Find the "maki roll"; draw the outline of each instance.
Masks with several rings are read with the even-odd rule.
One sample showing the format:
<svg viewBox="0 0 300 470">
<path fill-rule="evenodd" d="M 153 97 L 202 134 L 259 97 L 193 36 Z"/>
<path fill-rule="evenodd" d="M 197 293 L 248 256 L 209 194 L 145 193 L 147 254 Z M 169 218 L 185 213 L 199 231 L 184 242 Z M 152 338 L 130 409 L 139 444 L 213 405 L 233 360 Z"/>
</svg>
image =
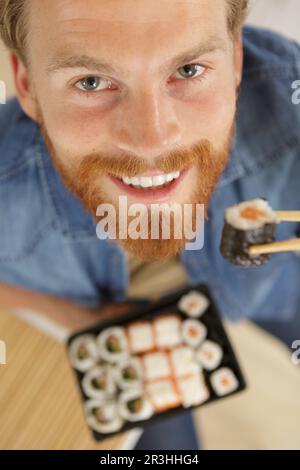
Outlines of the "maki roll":
<svg viewBox="0 0 300 470">
<path fill-rule="evenodd" d="M 181 333 L 180 335 L 181 319 L 176 315 L 164 315 L 159 317 L 153 322 L 155 335 L 156 345 L 159 349 L 169 349 L 180 344 L 181 342 Z"/>
<path fill-rule="evenodd" d="M 128 355 L 128 345 L 124 329 L 120 327 L 111 327 L 104 330 L 98 335 L 97 339 L 97 343 L 99 352 L 99 356 L 104 360 L 110 363 L 118 363 L 123 361 L 127 359 Z"/>
<path fill-rule="evenodd" d="M 125 391 L 120 394 L 119 399 L 118 405 L 119 413 L 123 419 L 132 422 L 141 421 L 149 419 L 153 414 L 154 410 L 152 405 L 148 398 L 144 394 L 143 389 L 133 389 Z"/>
<path fill-rule="evenodd" d="M 264 199 L 256 199 L 251 201 L 245 202 L 228 208 L 225 213 L 225 222 L 222 235 L 220 250 L 225 259 L 236 265 L 244 267 L 258 266 L 264 264 L 269 260 L 270 256 L 265 254 L 261 255 L 250 255 L 248 251 L 249 246 L 259 244 L 271 243 L 275 241 L 277 217 L 275 213 Z"/>
<path fill-rule="evenodd" d="M 111 396 L 116 392 L 116 387 L 114 382 L 111 368 L 107 366 L 101 366 L 90 369 L 85 375 L 82 381 L 82 387 L 84 392 L 86 396 L 97 399 L 101 399 L 107 396 Z"/>
<path fill-rule="evenodd" d="M 237 389 L 239 384 L 237 379 L 232 370 L 228 368 L 224 367 L 212 373 L 210 378 L 212 387 L 215 392 L 217 396 L 223 396 L 231 393 Z"/>
<path fill-rule="evenodd" d="M 97 362 L 98 356 L 97 352 L 97 348 L 94 336 L 89 334 L 85 334 L 77 337 L 72 341 L 69 347 L 69 352 L 70 360 L 74 368 L 81 372 L 85 372 L 90 368 Z"/>
<path fill-rule="evenodd" d="M 168 353 L 161 351 L 156 351 L 158 352 L 149 353 L 143 356 L 143 362 L 144 374 L 145 380 L 149 381 L 167 377 L 171 375 L 171 370 Z"/>
<path fill-rule="evenodd" d="M 178 407 L 181 405 L 181 398 L 179 394 L 173 381 L 168 379 L 165 379 L 156 381 L 147 384 L 146 389 L 148 396 L 156 411 L 157 412 L 161 412 L 170 409 Z"/>
<path fill-rule="evenodd" d="M 175 377 L 181 377 L 189 375 L 193 375 L 199 373 L 201 370 L 201 366 L 196 360 L 194 350 L 188 346 L 181 346 L 171 351 L 170 354 L 171 363 L 173 372 Z"/>
<path fill-rule="evenodd" d="M 208 308 L 210 303 L 207 297 L 203 294 L 195 290 L 194 290 L 181 297 L 180 301 L 178 303 L 178 308 L 184 313 L 190 317 L 198 318 L 205 313 Z"/>
<path fill-rule="evenodd" d="M 197 320 L 189 319 L 182 322 L 182 337 L 184 342 L 190 346 L 195 348 L 199 346 L 203 342 L 207 335 L 207 329 L 204 324 L 203 324 Z"/>
<path fill-rule="evenodd" d="M 200 347 L 196 352 L 196 357 L 199 361 L 203 368 L 209 371 L 216 369 L 220 364 L 222 360 L 223 356 L 223 352 L 221 347 L 216 343 L 207 339 Z"/>
<path fill-rule="evenodd" d="M 123 425 L 123 419 L 119 415 L 117 406 L 114 400 L 109 400 L 107 401 L 103 400 L 88 400 L 85 404 L 85 410 L 87 422 L 88 424 L 93 430 L 102 434 L 107 434 L 119 431 Z"/>
<path fill-rule="evenodd" d="M 130 388 L 137 387 L 141 386 L 143 378 L 143 372 L 140 358 L 133 357 L 135 358 L 130 359 L 120 366 L 116 366 L 115 373 L 115 379 L 120 389 L 125 389 Z"/>
<path fill-rule="evenodd" d="M 182 405 L 186 408 L 199 405 L 208 400 L 210 396 L 209 391 L 207 387 L 203 377 L 200 373 L 196 375 L 194 375 L 178 379 L 177 383 L 182 399 Z"/>
<path fill-rule="evenodd" d="M 138 322 L 133 322 L 127 329 L 130 351 L 133 354 L 144 353 L 154 349 L 155 344 L 154 339 L 154 335 L 153 328 L 151 323 L 146 321 L 142 321 Z"/>
</svg>

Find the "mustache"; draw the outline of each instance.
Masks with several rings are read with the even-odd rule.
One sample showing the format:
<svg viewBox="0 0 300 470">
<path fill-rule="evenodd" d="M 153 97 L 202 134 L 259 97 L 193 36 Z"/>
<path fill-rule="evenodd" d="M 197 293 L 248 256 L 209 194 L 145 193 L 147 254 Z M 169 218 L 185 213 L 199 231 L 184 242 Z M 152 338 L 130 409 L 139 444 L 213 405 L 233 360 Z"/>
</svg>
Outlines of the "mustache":
<svg viewBox="0 0 300 470">
<path fill-rule="evenodd" d="M 183 170 L 187 168 L 193 163 L 201 163 L 211 152 L 211 143 L 207 140 L 203 139 L 189 148 L 178 148 L 169 152 L 168 154 L 157 157 L 152 164 L 146 159 L 127 152 L 123 152 L 117 157 L 111 157 L 106 155 L 95 153 L 84 157 L 77 170 L 77 177 L 81 180 L 86 180 L 90 175 L 100 173 L 109 174 L 118 178 L 121 178 L 125 176 L 134 177 L 153 170 L 160 170 L 164 173 L 170 173 Z"/>
</svg>

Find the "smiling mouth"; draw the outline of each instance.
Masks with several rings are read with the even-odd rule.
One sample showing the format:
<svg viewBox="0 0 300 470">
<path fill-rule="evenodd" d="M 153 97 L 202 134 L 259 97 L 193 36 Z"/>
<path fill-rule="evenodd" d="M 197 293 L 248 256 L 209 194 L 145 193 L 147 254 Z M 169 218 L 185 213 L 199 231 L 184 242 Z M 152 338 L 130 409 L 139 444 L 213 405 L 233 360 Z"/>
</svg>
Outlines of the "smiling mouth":
<svg viewBox="0 0 300 470">
<path fill-rule="evenodd" d="M 144 190 L 151 190 L 156 189 L 154 190 L 165 188 L 169 186 L 175 180 L 179 179 L 181 175 L 181 171 L 178 171 L 170 173 L 163 173 L 151 176 L 129 177 L 126 176 L 122 178 L 118 178 L 123 184 L 127 186 L 135 189 Z"/>
<path fill-rule="evenodd" d="M 190 168 L 184 168 L 178 171 L 170 173 L 164 173 L 160 171 L 149 172 L 139 176 L 132 177 L 122 176 L 124 177 L 109 176 L 111 180 L 121 191 L 123 195 L 125 194 L 132 197 L 140 202 L 144 202 L 145 204 L 157 202 L 164 202 L 169 199 L 174 192 L 182 183 Z"/>
</svg>

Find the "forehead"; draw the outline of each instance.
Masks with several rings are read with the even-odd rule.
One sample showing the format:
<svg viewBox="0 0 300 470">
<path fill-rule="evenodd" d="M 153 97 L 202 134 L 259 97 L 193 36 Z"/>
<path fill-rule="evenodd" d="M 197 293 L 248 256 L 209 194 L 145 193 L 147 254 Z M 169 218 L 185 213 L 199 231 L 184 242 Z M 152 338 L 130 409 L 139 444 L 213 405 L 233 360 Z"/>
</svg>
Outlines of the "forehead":
<svg viewBox="0 0 300 470">
<path fill-rule="evenodd" d="M 57 50 L 63 46 L 66 50 L 86 53 L 92 51 L 98 51 L 123 60 L 134 52 L 135 54 L 147 55 L 150 61 L 153 54 L 168 53 L 172 50 L 177 51 L 206 40 L 210 37 L 223 39 L 227 36 L 227 19 L 226 0 L 93 0 L 29 0 L 29 49 L 31 44 L 42 51 Z"/>
</svg>

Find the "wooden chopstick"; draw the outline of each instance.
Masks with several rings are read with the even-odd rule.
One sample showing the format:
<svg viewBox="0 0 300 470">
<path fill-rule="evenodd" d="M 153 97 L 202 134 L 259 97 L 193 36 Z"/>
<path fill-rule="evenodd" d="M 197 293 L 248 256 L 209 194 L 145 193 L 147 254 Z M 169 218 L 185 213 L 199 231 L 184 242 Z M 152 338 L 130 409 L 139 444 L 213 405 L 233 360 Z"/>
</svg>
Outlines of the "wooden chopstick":
<svg viewBox="0 0 300 470">
<path fill-rule="evenodd" d="M 277 253 L 283 252 L 287 252 L 300 251 L 300 238 L 293 239 L 282 241 L 275 242 L 267 244 L 257 245 L 251 245 L 248 249 L 248 253 L 251 255 L 257 255 Z"/>
<path fill-rule="evenodd" d="M 300 211 L 274 211 L 276 215 L 278 223 L 279 222 L 300 222 Z"/>
</svg>

